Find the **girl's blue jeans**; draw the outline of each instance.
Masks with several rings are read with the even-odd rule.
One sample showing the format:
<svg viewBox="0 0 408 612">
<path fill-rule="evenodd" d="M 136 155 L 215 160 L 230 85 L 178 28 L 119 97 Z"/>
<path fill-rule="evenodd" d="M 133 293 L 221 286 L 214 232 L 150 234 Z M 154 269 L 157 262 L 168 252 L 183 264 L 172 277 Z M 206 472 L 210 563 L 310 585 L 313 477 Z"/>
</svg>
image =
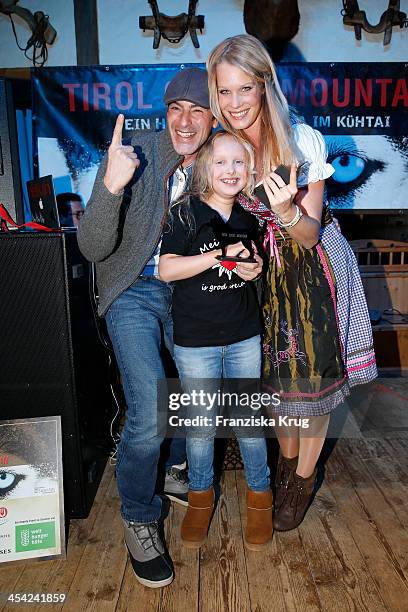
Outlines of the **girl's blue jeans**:
<svg viewBox="0 0 408 612">
<path fill-rule="evenodd" d="M 199 381 L 206 392 L 214 393 L 219 390 L 221 378 L 260 378 L 261 370 L 261 341 L 259 335 L 243 341 L 225 346 L 197 347 L 185 347 L 178 345 L 174 345 L 174 355 L 184 393 L 188 392 L 193 383 L 196 389 L 198 379 L 207 379 Z M 187 431 L 187 454 L 189 470 L 190 490 L 197 491 L 207 490 L 213 483 L 213 466 L 215 427 L 214 421 L 211 426 L 201 428 L 199 437 L 195 437 Z M 254 491 L 264 491 L 268 489 L 270 484 L 266 442 L 264 437 L 243 437 L 239 436 L 238 441 L 244 465 L 247 484 Z M 206 406 L 194 406 L 194 415 L 214 417 L 215 411 L 208 411 Z"/>
</svg>

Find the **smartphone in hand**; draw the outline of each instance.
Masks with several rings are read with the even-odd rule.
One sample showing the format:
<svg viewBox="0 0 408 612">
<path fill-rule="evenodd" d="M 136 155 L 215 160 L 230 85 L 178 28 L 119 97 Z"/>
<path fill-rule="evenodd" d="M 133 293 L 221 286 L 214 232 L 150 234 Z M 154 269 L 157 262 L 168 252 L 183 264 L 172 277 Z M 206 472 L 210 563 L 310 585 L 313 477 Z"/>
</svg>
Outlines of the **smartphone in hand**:
<svg viewBox="0 0 408 612">
<path fill-rule="evenodd" d="M 271 208 L 270 203 L 265 190 L 263 184 L 258 185 L 254 191 L 254 195 L 269 209 Z M 282 165 L 280 165 L 273 171 L 280 176 L 287 186 L 290 182 L 290 173 L 291 171 L 289 167 Z"/>
</svg>

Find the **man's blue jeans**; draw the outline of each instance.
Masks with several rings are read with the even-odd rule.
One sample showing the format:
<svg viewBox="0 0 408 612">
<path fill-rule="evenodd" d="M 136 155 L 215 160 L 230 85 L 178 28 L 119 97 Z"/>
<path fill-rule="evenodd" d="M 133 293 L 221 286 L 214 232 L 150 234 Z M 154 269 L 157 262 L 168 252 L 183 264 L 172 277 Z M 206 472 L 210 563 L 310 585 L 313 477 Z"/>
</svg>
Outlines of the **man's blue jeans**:
<svg viewBox="0 0 408 612">
<path fill-rule="evenodd" d="M 260 336 L 256 336 L 246 340 L 225 346 L 193 347 L 174 346 L 174 355 L 184 392 L 189 392 L 189 385 L 195 380 L 203 378 L 202 385 L 206 392 L 215 393 L 219 388 L 221 378 L 260 378 L 261 370 L 261 355 Z M 194 437 L 194 431 L 187 435 L 187 454 L 189 470 L 190 490 L 199 491 L 207 490 L 213 483 L 213 465 L 215 425 L 200 428 L 199 437 Z M 247 483 L 250 489 L 257 492 L 266 490 L 270 487 L 266 442 L 264 437 L 237 437 L 244 464 Z M 194 407 L 194 415 L 210 416 L 214 417 L 214 411 L 208 412 L 206 406 Z"/>
<path fill-rule="evenodd" d="M 157 469 L 163 437 L 157 433 L 157 380 L 166 378 L 161 357 L 161 339 L 163 330 L 166 347 L 173 354 L 171 306 L 172 287 L 155 278 L 141 277 L 114 301 L 106 315 L 107 326 L 121 375 L 127 406 L 126 421 L 122 432 L 118 450 L 116 471 L 118 488 L 122 503 L 121 512 L 125 520 L 144 523 L 157 520 L 161 512 L 161 499 L 155 492 Z M 185 461 L 185 439 L 175 438 L 171 444 L 167 466 L 179 464 Z"/>
</svg>

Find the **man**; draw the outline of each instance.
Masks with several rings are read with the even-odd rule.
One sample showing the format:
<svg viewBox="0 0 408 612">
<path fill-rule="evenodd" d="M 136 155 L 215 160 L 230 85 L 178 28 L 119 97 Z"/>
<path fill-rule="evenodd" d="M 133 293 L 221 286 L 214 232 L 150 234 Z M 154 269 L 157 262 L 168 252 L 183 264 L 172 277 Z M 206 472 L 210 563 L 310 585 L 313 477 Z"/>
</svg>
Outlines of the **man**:
<svg viewBox="0 0 408 612">
<path fill-rule="evenodd" d="M 84 213 L 84 208 L 80 196 L 74 193 L 67 192 L 56 195 L 56 198 L 61 227 L 73 227 L 78 229 L 80 221 Z"/>
<path fill-rule="evenodd" d="M 171 286 L 158 279 L 157 269 L 161 238 L 168 205 L 184 191 L 197 152 L 207 139 L 216 123 L 210 111 L 206 71 L 191 67 L 179 72 L 169 84 L 164 97 L 167 108 L 167 129 L 161 132 L 133 136 L 131 145 L 122 145 L 123 114 L 118 116 L 109 150 L 100 166 L 91 197 L 79 229 L 78 239 L 81 250 L 88 259 L 96 262 L 97 280 L 100 297 L 99 314 L 105 315 L 108 329 L 120 370 L 127 404 L 127 415 L 118 450 L 117 479 L 126 543 L 136 577 L 144 586 L 159 587 L 169 584 L 173 578 L 172 561 L 164 546 L 161 530 L 161 499 L 155 492 L 157 467 L 162 439 L 157 430 L 157 380 L 165 377 L 160 351 L 162 333 L 167 346 L 172 352 Z M 182 463 L 185 459 L 185 440 L 173 439 L 168 466 Z M 239 264 L 240 276 L 249 281 L 261 271 L 261 259 L 257 264 Z M 165 490 L 173 498 L 181 495 L 171 495 L 174 486 L 171 481 L 180 477 L 180 470 L 170 468 L 166 477 Z"/>
</svg>

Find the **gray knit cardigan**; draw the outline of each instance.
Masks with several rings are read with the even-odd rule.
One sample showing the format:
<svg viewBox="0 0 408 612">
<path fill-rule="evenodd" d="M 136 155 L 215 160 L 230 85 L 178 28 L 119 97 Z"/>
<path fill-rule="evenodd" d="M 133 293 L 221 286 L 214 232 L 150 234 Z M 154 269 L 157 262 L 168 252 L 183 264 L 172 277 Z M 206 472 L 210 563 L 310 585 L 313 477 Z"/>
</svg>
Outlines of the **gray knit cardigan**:
<svg viewBox="0 0 408 612">
<path fill-rule="evenodd" d="M 96 263 L 96 271 L 99 296 L 98 314 L 104 315 L 114 300 L 124 291 L 135 282 L 154 251 L 160 239 L 168 205 L 168 180 L 183 159 L 174 150 L 169 133 L 166 129 L 164 132 L 136 135 L 130 140 L 141 162 L 132 180 L 121 195 L 113 195 L 108 191 L 103 182 L 107 160 L 107 154 L 102 160 L 88 205 L 80 223 L 78 238 L 80 250 L 87 259 Z"/>
</svg>

